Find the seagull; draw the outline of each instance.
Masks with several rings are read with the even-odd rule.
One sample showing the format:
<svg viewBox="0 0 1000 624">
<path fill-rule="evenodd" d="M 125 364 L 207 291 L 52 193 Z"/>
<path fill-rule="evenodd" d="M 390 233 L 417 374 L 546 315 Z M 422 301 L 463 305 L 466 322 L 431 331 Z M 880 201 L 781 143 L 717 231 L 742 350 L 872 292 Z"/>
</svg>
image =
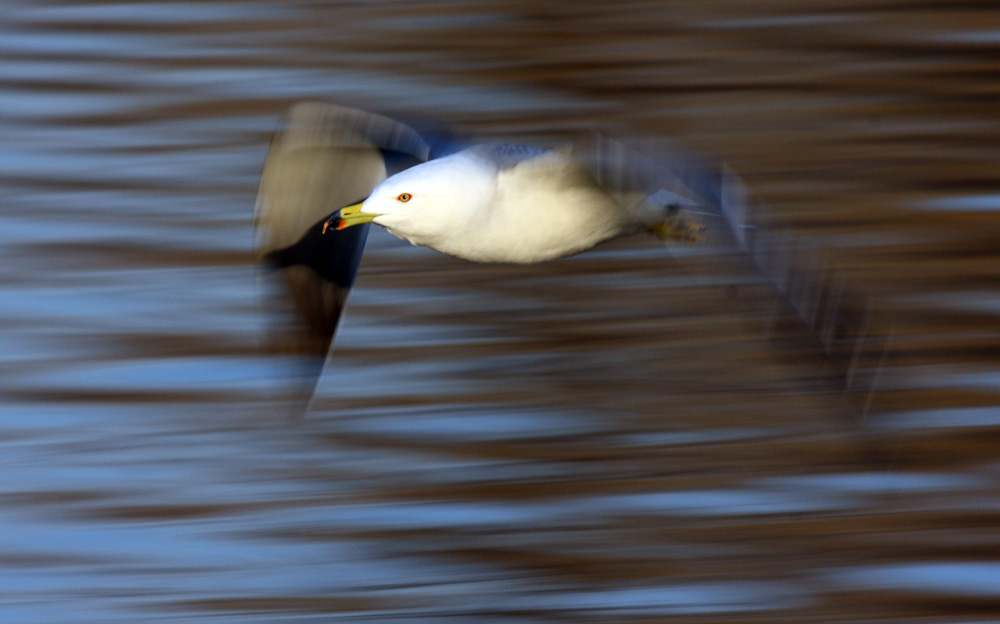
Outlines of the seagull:
<svg viewBox="0 0 1000 624">
<path fill-rule="evenodd" d="M 413 166 L 382 181 L 363 202 L 340 209 L 324 222 L 324 230 L 332 226 L 339 230 L 367 223 L 379 224 L 396 237 L 472 262 L 489 263 L 532 264 L 574 255 L 615 237 L 646 231 L 668 239 L 674 231 L 674 214 L 670 206 L 654 202 L 621 202 L 598 183 L 586 166 L 559 152 L 510 144 L 483 144 Z"/>
<path fill-rule="evenodd" d="M 757 227 L 749 222 L 744 192 L 715 167 L 691 156 L 680 156 L 661 141 L 621 140 L 599 135 L 552 149 L 503 143 L 474 144 L 440 131 L 417 132 L 412 126 L 385 116 L 324 102 L 301 102 L 292 107 L 272 140 L 261 175 L 254 215 L 256 257 L 273 285 L 266 302 L 292 312 L 282 315 L 270 343 L 283 353 L 293 353 L 300 364 L 293 413 L 307 412 L 358 272 L 371 223 L 408 242 L 476 263 L 533 264 L 575 255 L 618 237 L 646 233 L 666 242 L 704 240 L 710 222 L 713 237 L 727 241 L 767 275 L 768 267 Z M 770 271 L 786 301 L 798 287 L 787 273 L 777 275 Z M 811 307 L 824 292 L 822 288 L 798 308 Z M 835 333 L 828 326 L 814 327 L 815 335 Z M 823 325 L 815 312 L 810 324 Z"/>
</svg>

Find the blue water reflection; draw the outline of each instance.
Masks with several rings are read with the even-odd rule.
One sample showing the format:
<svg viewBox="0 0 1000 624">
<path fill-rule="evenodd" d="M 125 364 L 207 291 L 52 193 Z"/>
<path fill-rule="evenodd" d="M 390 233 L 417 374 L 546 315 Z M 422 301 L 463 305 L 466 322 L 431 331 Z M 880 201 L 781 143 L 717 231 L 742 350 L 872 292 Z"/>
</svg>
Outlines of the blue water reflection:
<svg viewBox="0 0 1000 624">
<path fill-rule="evenodd" d="M 989 618 L 1000 596 L 996 545 L 1000 376 L 996 370 L 995 220 L 995 105 L 988 97 L 996 33 L 948 8 L 902 16 L 923 27 L 886 39 L 892 10 L 801 5 L 788 12 L 745 5 L 525 7 L 503 2 L 484 7 L 186 2 L 43 4 L 13 0 L 0 6 L 0 135 L 0 622 L 51 624 L 134 621 L 660 621 L 957 621 Z M 257 349 L 266 320 L 260 311 L 249 216 L 268 139 L 288 105 L 299 98 L 329 99 L 446 117 L 472 131 L 557 141 L 562 130 L 621 124 L 674 135 L 729 161 L 864 283 L 901 309 L 893 350 L 863 423 L 854 422 L 853 398 L 833 392 L 824 368 L 783 338 L 757 275 L 718 261 L 719 246 L 666 248 L 647 241 L 620 241 L 576 258 L 537 267 L 473 267 L 373 232 L 356 292 L 309 418 L 291 425 L 271 400 L 287 385 L 287 362 Z"/>
</svg>

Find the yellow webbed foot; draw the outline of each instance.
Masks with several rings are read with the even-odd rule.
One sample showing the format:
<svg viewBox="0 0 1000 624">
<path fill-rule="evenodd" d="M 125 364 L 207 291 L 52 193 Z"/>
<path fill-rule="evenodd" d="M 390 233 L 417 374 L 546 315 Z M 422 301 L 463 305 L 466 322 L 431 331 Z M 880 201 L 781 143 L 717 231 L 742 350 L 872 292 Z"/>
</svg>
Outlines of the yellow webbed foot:
<svg viewBox="0 0 1000 624">
<path fill-rule="evenodd" d="M 688 243 L 696 243 L 703 242 L 707 239 L 702 233 L 706 228 L 696 215 L 688 211 L 678 209 L 671 211 L 665 220 L 649 228 L 649 232 L 663 242 L 678 241 Z"/>
</svg>

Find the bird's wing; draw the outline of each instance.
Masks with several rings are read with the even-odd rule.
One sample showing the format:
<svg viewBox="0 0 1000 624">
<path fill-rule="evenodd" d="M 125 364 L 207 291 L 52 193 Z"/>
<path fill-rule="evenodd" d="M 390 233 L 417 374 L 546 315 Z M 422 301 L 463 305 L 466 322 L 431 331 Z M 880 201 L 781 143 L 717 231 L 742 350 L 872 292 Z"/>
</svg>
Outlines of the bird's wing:
<svg viewBox="0 0 1000 624">
<path fill-rule="evenodd" d="M 705 227 L 704 235 L 716 251 L 763 278 L 774 298 L 773 313 L 769 321 L 772 326 L 779 322 L 798 331 L 805 344 L 824 361 L 835 385 L 859 398 L 862 415 L 869 406 L 873 387 L 886 357 L 892 322 L 876 311 L 869 298 L 849 287 L 846 277 L 829 265 L 824 256 L 762 203 L 753 199 L 738 176 L 723 164 L 683 152 L 666 140 L 647 137 L 610 138 L 602 135 L 592 135 L 573 145 L 574 155 L 587 164 L 595 178 L 610 193 L 624 203 L 652 201 L 690 211 Z"/>
<path fill-rule="evenodd" d="M 266 270 L 268 291 L 263 299 L 275 317 L 267 342 L 271 351 L 299 359 L 293 399 L 296 413 L 307 407 L 327 356 L 362 257 L 368 225 L 323 233 L 323 223 L 332 212 L 367 198 L 373 188 L 391 173 L 426 159 L 430 150 L 419 134 L 406 125 L 378 115 L 325 103 L 303 102 L 291 108 L 273 139 L 261 175 L 253 221 L 255 230 L 257 259 Z"/>
</svg>

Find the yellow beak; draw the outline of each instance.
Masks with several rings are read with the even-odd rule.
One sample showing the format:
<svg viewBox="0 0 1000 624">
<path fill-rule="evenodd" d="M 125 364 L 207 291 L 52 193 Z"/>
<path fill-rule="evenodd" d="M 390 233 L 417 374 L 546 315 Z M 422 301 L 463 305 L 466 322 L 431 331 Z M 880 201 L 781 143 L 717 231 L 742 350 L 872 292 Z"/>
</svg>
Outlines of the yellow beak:
<svg viewBox="0 0 1000 624">
<path fill-rule="evenodd" d="M 380 215 L 376 213 L 367 213 L 361 212 L 362 203 L 360 203 L 343 208 L 323 224 L 323 235 L 332 227 L 337 230 L 342 230 L 346 228 L 370 222 Z"/>
</svg>

